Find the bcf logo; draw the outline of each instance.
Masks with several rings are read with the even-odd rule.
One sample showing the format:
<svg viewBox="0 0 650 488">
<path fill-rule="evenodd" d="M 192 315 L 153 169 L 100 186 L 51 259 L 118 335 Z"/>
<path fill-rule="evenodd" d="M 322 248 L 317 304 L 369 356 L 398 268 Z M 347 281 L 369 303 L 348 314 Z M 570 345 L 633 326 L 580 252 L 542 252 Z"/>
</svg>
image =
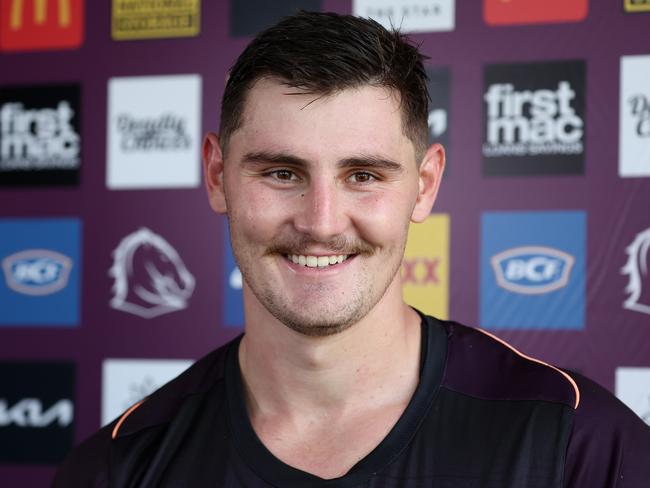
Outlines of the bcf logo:
<svg viewBox="0 0 650 488">
<path fill-rule="evenodd" d="M 83 36 L 83 22 L 84 4 L 83 0 L 0 0 L 0 51 L 19 51 L 76 48 L 81 45 Z"/>
<path fill-rule="evenodd" d="M 7 285 L 15 291 L 28 295 L 48 295 L 63 289 L 67 284 L 70 271 L 72 267 L 72 260 L 63 254 L 47 250 L 36 249 L 16 253 L 4 259 L 3 264 Z"/>
<path fill-rule="evenodd" d="M 512 248 L 492 257 L 491 263 L 494 270 L 497 282 L 502 288 L 516 293 L 529 294 L 542 294 L 551 292 L 565 286 L 568 282 L 570 272 L 575 260 L 571 255 L 553 248 L 538 246 Z"/>
</svg>

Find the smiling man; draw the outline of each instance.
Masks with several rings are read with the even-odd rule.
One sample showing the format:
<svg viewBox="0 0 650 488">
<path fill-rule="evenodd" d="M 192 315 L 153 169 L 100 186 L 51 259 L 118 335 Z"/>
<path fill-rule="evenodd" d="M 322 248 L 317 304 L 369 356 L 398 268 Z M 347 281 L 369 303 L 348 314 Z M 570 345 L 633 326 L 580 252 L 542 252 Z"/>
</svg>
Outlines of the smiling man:
<svg viewBox="0 0 650 488">
<path fill-rule="evenodd" d="M 432 209 L 444 167 L 444 150 L 438 143 L 427 148 L 427 91 L 421 54 L 407 40 L 372 21 L 346 16 L 304 13 L 286 19 L 256 37 L 233 66 L 223 97 L 220 135 L 208 134 L 204 144 L 204 172 L 210 204 L 216 213 L 228 215 L 233 251 L 243 276 L 245 334 L 198 361 L 193 367 L 131 409 L 76 450 L 60 471 L 54 486 L 175 487 L 341 487 L 643 488 L 650 479 L 650 430 L 630 411 L 592 381 L 529 358 L 487 333 L 423 315 L 403 303 L 400 270 L 409 225 L 424 220 Z"/>
</svg>

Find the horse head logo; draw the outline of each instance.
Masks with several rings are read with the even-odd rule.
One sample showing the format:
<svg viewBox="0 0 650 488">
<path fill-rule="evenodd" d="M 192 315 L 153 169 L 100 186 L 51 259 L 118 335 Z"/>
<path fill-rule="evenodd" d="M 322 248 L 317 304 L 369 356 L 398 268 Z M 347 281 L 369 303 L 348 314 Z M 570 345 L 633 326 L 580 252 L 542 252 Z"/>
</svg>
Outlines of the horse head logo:
<svg viewBox="0 0 650 488">
<path fill-rule="evenodd" d="M 623 304 L 624 308 L 648 314 L 650 313 L 650 227 L 637 235 L 634 240 L 625 250 L 628 255 L 628 259 L 625 265 L 621 270 L 621 274 L 628 275 L 629 279 L 625 292 L 630 294 Z"/>
<path fill-rule="evenodd" d="M 114 295 L 110 301 L 110 307 L 134 314 L 147 319 L 186 308 L 195 286 L 195 280 L 176 251 L 165 239 L 146 228 L 141 228 L 122 239 L 113 253 L 114 262 L 108 274 L 115 279 L 112 290 Z"/>
</svg>

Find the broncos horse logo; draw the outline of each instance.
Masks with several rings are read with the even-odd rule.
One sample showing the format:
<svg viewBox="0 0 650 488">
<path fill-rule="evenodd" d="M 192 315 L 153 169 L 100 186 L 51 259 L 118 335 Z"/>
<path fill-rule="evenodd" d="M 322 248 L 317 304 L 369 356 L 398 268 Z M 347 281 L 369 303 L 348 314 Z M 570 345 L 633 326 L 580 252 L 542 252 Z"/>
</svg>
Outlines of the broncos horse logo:
<svg viewBox="0 0 650 488">
<path fill-rule="evenodd" d="M 195 285 L 195 280 L 176 251 L 165 239 L 146 228 L 141 228 L 122 239 L 113 253 L 114 263 L 108 274 L 115 279 L 112 290 L 115 296 L 109 301 L 112 308 L 131 313 L 147 319 L 186 308 L 188 300 L 191 296 Z"/>
<path fill-rule="evenodd" d="M 627 309 L 650 314 L 650 227 L 637 235 L 634 240 L 626 249 L 628 255 L 628 259 L 625 265 L 621 270 L 621 273 L 629 276 L 629 281 L 627 286 L 625 292 L 630 294 L 623 304 L 623 307 Z"/>
</svg>

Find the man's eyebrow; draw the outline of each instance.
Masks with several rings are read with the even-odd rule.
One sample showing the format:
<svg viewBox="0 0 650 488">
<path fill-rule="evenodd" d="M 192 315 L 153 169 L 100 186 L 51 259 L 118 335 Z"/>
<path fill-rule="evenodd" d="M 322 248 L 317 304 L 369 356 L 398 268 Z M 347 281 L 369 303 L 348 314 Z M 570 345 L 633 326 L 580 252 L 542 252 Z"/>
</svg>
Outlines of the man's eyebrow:
<svg viewBox="0 0 650 488">
<path fill-rule="evenodd" d="M 362 156 L 346 158 L 340 161 L 338 165 L 342 168 L 358 168 L 381 169 L 393 172 L 402 172 L 404 168 L 402 164 L 396 161 L 376 155 L 362 155 Z"/>
<path fill-rule="evenodd" d="M 403 171 L 403 165 L 393 160 L 376 155 L 362 155 L 345 158 L 339 161 L 337 166 L 342 169 L 354 168 L 381 169 L 392 172 L 398 173 Z M 242 163 L 281 164 L 290 165 L 296 167 L 306 167 L 311 164 L 308 160 L 288 153 L 278 152 L 259 151 L 246 153 L 242 159 Z"/>
<path fill-rule="evenodd" d="M 245 154 L 242 159 L 242 163 L 264 163 L 287 164 L 287 165 L 305 167 L 309 165 L 308 161 L 304 159 L 287 153 L 279 152 L 271 152 L 261 151 L 259 152 L 250 152 Z"/>
</svg>

